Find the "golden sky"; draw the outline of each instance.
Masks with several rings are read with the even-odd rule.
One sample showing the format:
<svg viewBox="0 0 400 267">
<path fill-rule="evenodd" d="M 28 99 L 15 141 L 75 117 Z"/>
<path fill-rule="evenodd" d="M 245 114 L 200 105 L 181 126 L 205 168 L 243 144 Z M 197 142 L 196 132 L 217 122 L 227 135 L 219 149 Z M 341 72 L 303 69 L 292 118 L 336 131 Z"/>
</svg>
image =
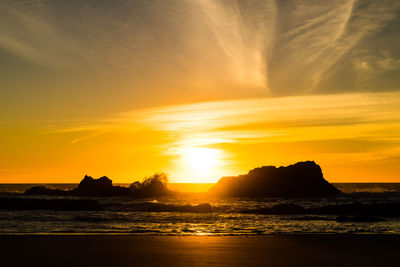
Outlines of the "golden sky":
<svg viewBox="0 0 400 267">
<path fill-rule="evenodd" d="M 166 172 L 172 182 L 215 182 L 222 176 L 242 174 L 255 167 L 266 165 L 287 165 L 298 161 L 313 160 L 320 164 L 327 179 L 333 182 L 400 182 L 400 46 L 399 33 L 400 4 L 395 1 L 297 1 L 154 0 L 144 1 L 10 1 L 0 0 L 0 183 L 27 182 L 77 182 L 86 174 L 96 177 L 105 175 L 117 182 L 131 182 L 158 172 Z"/>
</svg>

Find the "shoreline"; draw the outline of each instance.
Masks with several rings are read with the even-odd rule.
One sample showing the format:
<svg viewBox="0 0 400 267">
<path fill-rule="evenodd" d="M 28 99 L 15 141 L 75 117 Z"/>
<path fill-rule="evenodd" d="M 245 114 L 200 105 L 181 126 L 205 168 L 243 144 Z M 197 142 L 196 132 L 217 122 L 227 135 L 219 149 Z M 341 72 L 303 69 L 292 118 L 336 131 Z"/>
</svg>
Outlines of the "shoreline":
<svg viewBox="0 0 400 267">
<path fill-rule="evenodd" d="M 211 237 L 209 238 L 218 237 L 242 237 L 246 238 L 276 236 L 394 236 L 392 237 L 398 236 L 400 239 L 400 233 L 384 233 L 362 232 L 341 233 L 327 232 L 323 232 L 319 233 L 315 232 L 305 232 L 301 233 L 297 232 L 264 233 L 258 234 L 257 233 L 251 234 L 245 234 L 241 233 L 237 234 L 233 233 L 223 233 L 219 234 L 199 233 L 178 234 L 158 233 L 118 233 L 96 232 L 91 233 L 89 232 L 79 232 L 75 233 L 59 232 L 51 233 L 45 232 L 43 233 L 0 233 L 0 238 L 3 236 L 36 236 L 40 237 L 51 236 L 103 236 L 142 237 Z"/>
<path fill-rule="evenodd" d="M 15 266 L 29 265 L 38 266 L 125 266 L 129 265 L 140 266 L 196 266 L 200 265 L 253 266 L 262 265 L 277 266 L 393 266 L 398 260 L 398 249 L 400 245 L 400 235 L 392 234 L 282 234 L 238 236 L 173 236 L 116 234 L 110 235 L 91 234 L 87 235 L 63 235 L 57 234 L 45 235 L 0 235 L 0 255 L 3 263 Z"/>
</svg>

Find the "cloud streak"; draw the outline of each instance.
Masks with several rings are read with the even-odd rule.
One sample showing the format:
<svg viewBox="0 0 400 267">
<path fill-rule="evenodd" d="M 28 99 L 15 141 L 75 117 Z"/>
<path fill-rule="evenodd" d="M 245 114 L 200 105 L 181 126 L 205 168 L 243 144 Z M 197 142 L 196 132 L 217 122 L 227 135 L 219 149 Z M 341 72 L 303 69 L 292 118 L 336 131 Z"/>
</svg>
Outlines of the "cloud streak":
<svg viewBox="0 0 400 267">
<path fill-rule="evenodd" d="M 171 158 L 171 167 L 166 168 L 180 179 L 192 174 L 179 169 L 182 152 L 187 148 L 199 148 L 216 149 L 220 152 L 222 165 L 215 177 L 239 171 L 242 164 L 244 169 L 259 164 L 273 163 L 280 164 L 289 163 L 294 160 L 316 159 L 328 166 L 327 170 L 337 178 L 350 174 L 341 168 L 349 169 L 360 172 L 353 177 L 358 177 L 368 169 L 368 165 L 372 162 L 377 166 L 398 157 L 400 140 L 398 133 L 400 129 L 400 93 L 355 93 L 354 94 L 299 96 L 222 101 L 142 109 L 121 113 L 105 118 L 82 120 L 76 124 L 54 126 L 48 134 L 53 135 L 70 136 L 70 146 L 75 147 L 97 144 L 118 143 L 123 151 L 153 151 L 154 155 Z M 147 136 L 153 141 L 142 143 L 143 136 Z M 390 172 L 390 178 L 395 174 Z"/>
<path fill-rule="evenodd" d="M 356 94 L 273 98 L 210 102 L 186 105 L 170 106 L 138 110 L 117 114 L 111 117 L 100 119 L 95 123 L 81 122 L 79 126 L 63 127 L 58 126 L 54 131 L 59 132 L 77 132 L 85 133 L 119 131 L 134 132 L 148 130 L 175 134 L 177 144 L 188 141 L 204 146 L 220 143 L 293 141 L 324 140 L 342 138 L 366 138 L 379 139 L 386 138 L 376 132 L 381 128 L 385 128 L 389 122 L 394 129 L 400 125 L 400 110 L 398 104 L 400 97 L 399 93 L 376 93 L 374 94 Z M 398 137 L 387 135 L 389 139 Z M 334 128 L 336 133 L 331 134 Z"/>
<path fill-rule="evenodd" d="M 385 1 L 377 3 L 369 1 L 339 1 L 326 2 L 316 1 L 282 1 L 280 8 L 277 36 L 274 49 L 272 53 L 268 75 L 270 76 L 270 87 L 278 94 L 292 94 L 296 92 L 312 92 L 322 79 L 329 75 L 328 71 L 349 51 L 355 47 L 362 39 L 379 30 L 389 21 L 394 19 L 398 16 L 399 4 L 391 1 Z"/>
<path fill-rule="evenodd" d="M 117 73 L 129 73 L 135 82 L 142 78 L 149 84 L 168 81 L 182 86 L 206 89 L 216 86 L 223 91 L 225 86 L 230 86 L 230 98 L 238 93 L 235 88 L 240 88 L 240 96 L 249 96 L 262 89 L 265 95 L 295 95 L 313 92 L 330 74 L 332 67 L 361 41 L 370 35 L 381 30 L 391 21 L 398 17 L 400 5 L 397 1 L 381 1 L 377 2 L 360 0 L 308 1 L 301 0 L 295 1 L 254 0 L 248 1 L 177 1 L 140 1 L 130 2 L 116 1 L 111 5 L 106 1 L 100 1 L 94 6 L 89 3 L 56 1 L 0 1 L 0 47 L 25 59 L 41 64 L 82 69 L 98 68 Z M 149 78 L 156 75 L 156 79 Z"/>
</svg>

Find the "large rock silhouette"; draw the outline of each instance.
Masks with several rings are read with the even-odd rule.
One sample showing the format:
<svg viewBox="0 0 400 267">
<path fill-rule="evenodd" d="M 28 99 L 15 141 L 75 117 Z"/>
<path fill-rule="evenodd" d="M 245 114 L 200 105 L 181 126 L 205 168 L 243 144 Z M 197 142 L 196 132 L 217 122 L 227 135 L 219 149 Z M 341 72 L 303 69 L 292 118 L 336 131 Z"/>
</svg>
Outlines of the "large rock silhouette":
<svg viewBox="0 0 400 267">
<path fill-rule="evenodd" d="M 113 186 L 112 180 L 105 176 L 95 179 L 91 177 L 86 175 L 83 180 L 82 179 L 78 186 L 70 192 L 74 195 L 83 196 L 117 196 L 130 195 L 131 191 L 128 188 L 119 186 Z"/>
<path fill-rule="evenodd" d="M 43 186 L 35 186 L 25 191 L 25 195 L 44 195 L 67 196 L 85 196 L 100 197 L 123 196 L 128 196 L 140 198 L 163 196 L 172 194 L 174 193 L 167 188 L 167 176 L 161 172 L 147 178 L 142 182 L 133 182 L 130 187 L 116 186 L 113 185 L 112 180 L 105 176 L 95 179 L 89 176 L 85 175 L 84 179 L 79 184 L 77 187 L 71 190 L 65 190 L 53 189 Z"/>
<path fill-rule="evenodd" d="M 45 186 L 39 185 L 41 186 L 35 186 L 30 188 L 26 190 L 24 194 L 29 195 L 53 195 L 62 196 L 70 194 L 70 191 L 61 190 L 57 189 L 52 189 Z"/>
<path fill-rule="evenodd" d="M 324 179 L 320 166 L 313 161 L 300 162 L 286 167 L 265 166 L 251 170 L 248 174 L 234 177 L 222 177 L 209 191 L 210 194 L 219 196 L 240 197 L 329 197 L 341 192 Z"/>
</svg>

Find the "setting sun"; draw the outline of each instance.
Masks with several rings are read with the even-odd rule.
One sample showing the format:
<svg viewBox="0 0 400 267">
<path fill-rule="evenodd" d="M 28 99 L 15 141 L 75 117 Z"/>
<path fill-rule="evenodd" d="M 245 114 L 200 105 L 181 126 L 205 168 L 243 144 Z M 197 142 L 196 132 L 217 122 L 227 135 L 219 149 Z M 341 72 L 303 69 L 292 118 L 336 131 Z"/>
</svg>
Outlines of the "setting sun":
<svg viewBox="0 0 400 267">
<path fill-rule="evenodd" d="M 214 167 L 218 163 L 219 159 L 219 151 L 215 149 L 193 147 L 189 148 L 185 148 L 183 157 L 184 156 L 186 160 L 195 171 L 197 171 L 201 172 L 209 170 Z"/>
<path fill-rule="evenodd" d="M 196 178 L 196 182 L 198 182 L 200 177 L 202 179 L 201 182 L 204 182 L 204 179 L 208 179 L 216 170 L 221 164 L 221 151 L 217 149 L 206 148 L 202 147 L 186 147 L 181 149 L 181 159 L 183 164 L 189 167 L 189 170 L 187 170 L 193 178 Z"/>
</svg>

